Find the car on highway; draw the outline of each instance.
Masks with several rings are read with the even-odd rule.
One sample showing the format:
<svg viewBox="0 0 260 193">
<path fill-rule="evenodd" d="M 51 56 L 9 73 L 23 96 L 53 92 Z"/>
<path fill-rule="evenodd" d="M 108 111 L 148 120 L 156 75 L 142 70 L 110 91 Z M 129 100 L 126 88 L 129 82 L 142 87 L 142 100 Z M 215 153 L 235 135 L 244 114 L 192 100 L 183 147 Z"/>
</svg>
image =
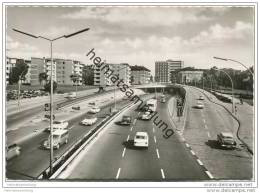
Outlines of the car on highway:
<svg viewBox="0 0 260 193">
<path fill-rule="evenodd" d="M 136 132 L 134 139 L 134 146 L 137 147 L 147 147 L 148 149 L 149 143 L 149 137 L 147 132 Z"/>
<path fill-rule="evenodd" d="M 152 116 L 151 112 L 147 111 L 143 113 L 140 118 L 142 120 L 150 120 Z"/>
<path fill-rule="evenodd" d="M 69 135 L 68 130 L 55 130 L 53 133 L 53 148 L 55 149 L 59 149 L 61 145 L 69 143 L 68 142 Z M 45 140 L 43 144 L 45 149 L 50 149 L 50 135 L 47 140 Z"/>
<path fill-rule="evenodd" d="M 89 111 L 89 113 L 95 114 L 99 112 L 100 112 L 101 109 L 99 107 L 96 106 L 92 107 Z"/>
<path fill-rule="evenodd" d="M 76 92 L 72 92 L 68 93 L 68 95 L 66 97 L 66 98 L 71 99 L 75 99 L 76 97 Z"/>
<path fill-rule="evenodd" d="M 166 99 L 165 98 L 161 98 L 160 102 L 163 103 L 167 102 L 166 101 Z"/>
<path fill-rule="evenodd" d="M 88 116 L 83 120 L 82 119 L 81 124 L 84 125 L 89 126 L 95 124 L 97 121 L 97 117 L 95 116 Z"/>
<path fill-rule="evenodd" d="M 57 121 L 53 121 L 53 128 L 62 129 L 67 129 L 69 124 L 67 121 L 63 120 L 55 120 Z"/>
<path fill-rule="evenodd" d="M 13 145 L 9 145 L 6 149 L 6 160 L 9 160 L 20 155 L 21 153 L 21 147 L 16 144 L 11 144 Z"/>
<path fill-rule="evenodd" d="M 222 132 L 217 135 L 217 140 L 221 147 L 229 148 L 230 149 L 234 149 L 236 146 L 236 141 L 235 141 L 233 136 L 232 133 L 228 132 Z"/>
<path fill-rule="evenodd" d="M 200 94 L 199 100 L 204 100 L 204 97 L 201 95 Z"/>
<path fill-rule="evenodd" d="M 203 103 L 201 102 L 197 102 L 196 106 L 195 107 L 199 109 L 203 109 L 204 107 Z"/>
<path fill-rule="evenodd" d="M 121 122 L 119 123 L 122 125 L 130 125 L 131 123 L 131 116 L 127 116 L 125 114 L 122 118 Z"/>
<path fill-rule="evenodd" d="M 126 100 L 130 99 L 129 98 L 128 96 L 125 96 L 121 99 Z"/>
</svg>

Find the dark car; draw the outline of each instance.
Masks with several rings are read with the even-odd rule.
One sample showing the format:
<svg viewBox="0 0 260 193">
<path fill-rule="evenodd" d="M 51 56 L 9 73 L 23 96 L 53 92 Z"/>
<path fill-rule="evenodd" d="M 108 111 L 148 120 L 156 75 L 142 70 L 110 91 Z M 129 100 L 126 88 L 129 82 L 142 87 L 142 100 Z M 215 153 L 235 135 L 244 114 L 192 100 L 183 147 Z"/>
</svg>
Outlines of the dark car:
<svg viewBox="0 0 260 193">
<path fill-rule="evenodd" d="M 123 125 L 130 125 L 131 123 L 131 117 L 129 116 L 123 116 L 121 121 L 120 124 Z"/>
<path fill-rule="evenodd" d="M 217 135 L 217 139 L 221 147 L 232 149 L 234 149 L 236 146 L 236 141 L 234 139 L 233 135 L 229 132 L 221 132 L 221 133 Z"/>
</svg>

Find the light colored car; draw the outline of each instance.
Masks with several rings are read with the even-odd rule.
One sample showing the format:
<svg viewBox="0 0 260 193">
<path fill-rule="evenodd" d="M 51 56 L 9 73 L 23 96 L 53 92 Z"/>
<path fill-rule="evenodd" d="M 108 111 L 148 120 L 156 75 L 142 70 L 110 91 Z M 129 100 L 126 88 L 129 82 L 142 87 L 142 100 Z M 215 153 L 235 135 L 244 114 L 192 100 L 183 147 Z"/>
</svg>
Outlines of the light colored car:
<svg viewBox="0 0 260 193">
<path fill-rule="evenodd" d="M 163 103 L 167 102 L 166 101 L 166 99 L 165 98 L 161 98 L 160 102 Z"/>
<path fill-rule="evenodd" d="M 204 97 L 201 95 L 199 98 L 199 100 L 204 100 Z"/>
<path fill-rule="evenodd" d="M 196 106 L 196 108 L 201 109 L 205 108 L 204 107 L 203 103 L 199 102 L 198 102 Z"/>
<path fill-rule="evenodd" d="M 16 144 L 13 144 L 9 146 L 6 148 L 6 160 L 9 160 L 15 157 L 20 155 L 21 151 L 21 147 Z"/>
<path fill-rule="evenodd" d="M 83 125 L 89 126 L 95 124 L 97 121 L 97 117 L 92 116 L 88 116 L 90 117 L 86 117 L 83 121 L 82 119 L 81 123 Z"/>
<path fill-rule="evenodd" d="M 53 128 L 60 129 L 67 129 L 68 125 L 69 125 L 67 121 L 61 120 L 57 121 L 59 120 L 55 121 L 53 121 Z"/>
<path fill-rule="evenodd" d="M 134 138 L 134 146 L 139 147 L 147 147 L 148 149 L 149 143 L 149 137 L 147 133 L 148 132 L 137 132 Z"/>
<path fill-rule="evenodd" d="M 96 113 L 100 112 L 100 108 L 96 106 L 92 107 L 89 111 L 89 113 L 95 114 Z"/>
<path fill-rule="evenodd" d="M 152 115 L 149 111 L 145 111 L 147 112 L 143 112 L 145 113 L 141 115 L 141 119 L 144 120 L 150 120 Z"/>
<path fill-rule="evenodd" d="M 75 99 L 76 97 L 76 92 L 70 92 L 69 94 L 68 92 L 67 98 L 70 99 Z"/>
<path fill-rule="evenodd" d="M 130 98 L 128 96 L 124 96 L 123 99 L 124 100 L 128 100 Z"/>
<path fill-rule="evenodd" d="M 236 147 L 236 141 L 235 141 L 233 136 L 232 133 L 228 132 L 221 132 L 221 133 L 217 135 L 217 139 L 219 143 L 221 146 L 222 147 L 229 148 L 231 149 Z"/>
<path fill-rule="evenodd" d="M 58 149 L 59 149 L 62 144 L 67 144 L 68 142 L 69 135 L 68 130 L 57 130 L 53 132 L 53 148 Z M 44 141 L 44 144 L 43 144 L 46 149 L 50 149 L 50 135 L 48 139 Z"/>
</svg>

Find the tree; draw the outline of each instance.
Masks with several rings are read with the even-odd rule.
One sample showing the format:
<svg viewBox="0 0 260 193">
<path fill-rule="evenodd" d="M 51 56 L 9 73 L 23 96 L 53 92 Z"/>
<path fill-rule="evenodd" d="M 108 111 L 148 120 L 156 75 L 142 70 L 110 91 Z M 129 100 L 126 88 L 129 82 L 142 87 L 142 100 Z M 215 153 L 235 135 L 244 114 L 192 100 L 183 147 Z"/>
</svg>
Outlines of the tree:
<svg viewBox="0 0 260 193">
<path fill-rule="evenodd" d="M 18 82 L 21 75 L 21 80 L 24 80 L 25 78 L 26 73 L 27 75 L 28 70 L 28 66 L 23 59 L 18 59 L 16 62 L 16 64 L 14 68 L 13 67 L 10 73 L 9 80 L 9 84 L 14 84 Z"/>
<path fill-rule="evenodd" d="M 45 91 L 50 93 L 51 91 L 51 81 L 49 81 L 44 85 L 44 89 Z M 57 82 L 53 81 L 53 92 L 55 92 L 57 88 L 58 85 Z"/>
<path fill-rule="evenodd" d="M 70 77 L 73 83 L 75 84 L 76 82 L 76 97 L 77 95 L 77 90 L 78 82 L 81 76 L 79 74 L 73 73 L 75 74 L 70 75 Z"/>
<path fill-rule="evenodd" d="M 92 66 L 84 66 L 83 70 L 82 77 L 83 84 L 88 85 L 94 85 L 94 70 Z"/>
<path fill-rule="evenodd" d="M 130 79 L 130 84 L 133 84 L 134 82 L 134 76 L 131 76 Z"/>
<path fill-rule="evenodd" d="M 39 81 L 41 86 L 43 81 L 44 82 L 44 86 L 47 81 L 48 76 L 47 73 L 43 72 L 39 74 Z"/>
</svg>

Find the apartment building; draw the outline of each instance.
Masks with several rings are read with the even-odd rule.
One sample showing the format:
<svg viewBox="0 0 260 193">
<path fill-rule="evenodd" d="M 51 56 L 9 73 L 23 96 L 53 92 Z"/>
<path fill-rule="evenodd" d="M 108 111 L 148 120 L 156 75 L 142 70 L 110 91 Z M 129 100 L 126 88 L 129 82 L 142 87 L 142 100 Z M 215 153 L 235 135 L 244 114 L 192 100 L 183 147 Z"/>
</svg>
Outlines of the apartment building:
<svg viewBox="0 0 260 193">
<path fill-rule="evenodd" d="M 13 67 L 15 67 L 17 60 L 17 58 L 13 58 L 7 57 L 6 60 L 6 74 L 5 76 L 6 80 L 6 84 L 9 84 L 9 80 L 10 74 L 12 70 Z"/>
<path fill-rule="evenodd" d="M 168 60 L 164 61 L 156 61 L 155 64 L 155 81 L 158 82 L 162 82 L 169 83 L 171 79 L 171 72 L 176 70 L 181 69 L 184 67 L 184 62 L 180 60 Z"/>
<path fill-rule="evenodd" d="M 82 85 L 82 73 L 83 65 L 79 61 L 67 59 L 60 59 L 57 58 L 53 59 L 53 80 L 57 82 L 59 86 L 60 85 Z M 48 57 L 48 59 L 42 58 L 32 58 L 31 61 L 31 73 L 30 71 L 31 77 L 30 75 L 31 81 L 31 85 L 39 85 L 40 83 L 39 78 L 39 74 L 41 73 L 45 73 L 48 75 L 48 79 L 50 78 L 51 74 L 51 61 Z M 70 75 L 75 74 L 79 75 L 79 78 L 77 82 L 72 82 Z"/>
<path fill-rule="evenodd" d="M 114 84 L 113 83 L 109 77 L 106 73 L 109 68 L 110 74 L 117 75 L 119 78 L 119 80 L 123 80 L 124 82 L 124 84 L 130 85 L 130 80 L 131 70 L 129 64 L 125 63 L 115 64 L 109 64 L 107 63 L 100 67 L 102 68 L 98 68 L 97 66 L 94 66 L 94 85 L 102 87 L 110 86 Z"/>
<path fill-rule="evenodd" d="M 146 84 L 150 83 L 150 78 L 151 74 L 150 73 L 151 71 L 145 67 L 143 66 L 138 66 L 137 65 L 129 67 L 131 68 L 131 84 Z"/>
<path fill-rule="evenodd" d="M 60 85 L 82 85 L 82 77 L 83 63 L 82 65 L 79 61 L 66 59 L 55 59 L 56 65 L 56 75 L 57 83 Z M 79 78 L 78 79 L 75 83 L 71 79 L 71 75 L 73 74 L 77 74 Z"/>
</svg>

